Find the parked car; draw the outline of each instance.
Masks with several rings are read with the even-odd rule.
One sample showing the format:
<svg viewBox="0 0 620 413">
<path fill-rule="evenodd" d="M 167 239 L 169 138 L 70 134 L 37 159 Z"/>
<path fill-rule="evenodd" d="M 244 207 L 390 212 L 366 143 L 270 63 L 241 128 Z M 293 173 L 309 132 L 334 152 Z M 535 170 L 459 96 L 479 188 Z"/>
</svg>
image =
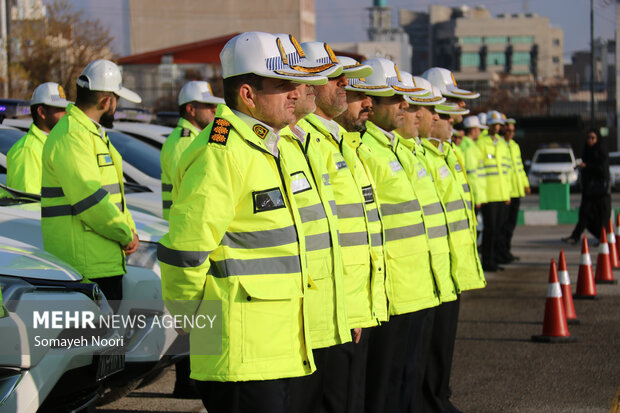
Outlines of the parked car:
<svg viewBox="0 0 620 413">
<path fill-rule="evenodd" d="M 610 152 L 609 155 L 610 177 L 612 188 L 616 188 L 620 186 L 620 152 Z"/>
<path fill-rule="evenodd" d="M 55 257 L 39 249 L 5 237 L 0 236 L 0 283 L 4 313 L 0 321 L 0 412 L 17 412 L 22 413 L 79 411 L 94 405 L 107 382 L 124 369 L 124 351 L 116 328 L 98 324 L 99 316 L 107 317 L 112 314 L 106 298 L 96 284 L 86 281 L 73 269 Z M 34 318 L 35 310 L 40 315 L 53 311 L 86 313 L 91 312 L 95 316 L 94 330 L 87 330 L 66 325 L 61 328 L 36 324 Z M 62 345 L 61 339 L 81 340 L 79 346 Z"/>
<path fill-rule="evenodd" d="M 148 123 L 154 119 L 155 115 L 149 110 L 141 108 L 131 107 L 117 107 L 114 117 L 115 121 L 117 120 L 121 120 L 129 122 Z"/>
<path fill-rule="evenodd" d="M 543 148 L 536 151 L 533 157 L 528 175 L 530 186 L 534 189 L 538 189 L 541 183 L 568 183 L 572 189 L 577 189 L 579 184 L 579 171 L 576 169 L 577 163 L 571 147 L 561 147 L 557 146 L 555 147 Z"/>
<path fill-rule="evenodd" d="M 113 129 L 129 135 L 161 150 L 163 144 L 174 128 L 168 126 L 122 121 L 123 122 L 115 121 Z"/>
<path fill-rule="evenodd" d="M 125 316 L 141 315 L 148 320 L 168 314 L 163 302 L 159 264 L 156 257 L 156 243 L 167 231 L 167 223 L 160 218 L 132 210 L 132 216 L 135 223 L 140 244 L 138 251 L 127 257 L 127 273 L 123 278 L 123 300 L 117 313 Z M 145 377 L 152 376 L 166 367 L 176 362 L 188 354 L 187 336 L 179 336 L 174 329 L 154 326 L 148 322 L 146 327 L 120 328 L 118 333 L 124 338 L 126 363 L 125 370 L 117 375 L 109 382 L 100 402 L 109 403 L 122 397 L 138 386 Z M 19 199 L 0 199 L 0 236 L 9 237 L 23 243 L 42 249 L 43 245 L 40 222 L 40 203 L 31 197 L 26 197 Z M 174 355 L 170 353 L 172 348 L 184 348 L 181 352 L 175 350 Z"/>
</svg>

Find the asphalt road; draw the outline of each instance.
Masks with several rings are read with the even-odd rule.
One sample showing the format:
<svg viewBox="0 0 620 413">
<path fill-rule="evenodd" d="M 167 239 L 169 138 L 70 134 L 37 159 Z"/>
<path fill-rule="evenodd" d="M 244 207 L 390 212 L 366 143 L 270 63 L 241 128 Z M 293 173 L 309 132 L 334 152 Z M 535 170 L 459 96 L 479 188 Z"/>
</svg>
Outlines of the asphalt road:
<svg viewBox="0 0 620 413">
<path fill-rule="evenodd" d="M 564 344 L 531 343 L 531 335 L 541 334 L 550 259 L 557 259 L 561 247 L 565 249 L 569 273 L 574 290 L 578 273 L 579 247 L 563 245 L 559 240 L 571 232 L 571 226 L 551 227 L 518 227 L 513 242 L 513 253 L 521 257 L 520 263 L 507 266 L 505 271 L 487 274 L 488 286 L 484 289 L 463 293 L 452 378 L 453 403 L 465 412 L 480 413 L 514 412 L 523 413 L 567 412 L 584 413 L 610 412 L 617 400 L 620 381 L 620 285 L 597 285 L 599 300 L 575 300 L 576 311 L 581 323 L 569 326 L 571 335 L 578 337 L 579 342 Z M 147 387 L 136 391 L 120 401 L 98 409 L 98 413 L 186 412 L 205 411 L 199 400 L 178 400 L 171 398 L 175 372 L 169 371 L 161 380 Z M 592 261 L 596 263 L 596 248 L 591 246 Z M 615 278 L 620 278 L 620 271 L 616 270 Z"/>
</svg>

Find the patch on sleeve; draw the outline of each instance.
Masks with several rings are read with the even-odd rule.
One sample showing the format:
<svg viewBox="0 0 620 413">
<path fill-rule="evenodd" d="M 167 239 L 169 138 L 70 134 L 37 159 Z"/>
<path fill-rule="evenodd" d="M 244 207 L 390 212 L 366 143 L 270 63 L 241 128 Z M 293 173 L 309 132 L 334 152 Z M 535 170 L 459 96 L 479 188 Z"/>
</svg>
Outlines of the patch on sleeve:
<svg viewBox="0 0 620 413">
<path fill-rule="evenodd" d="M 226 145 L 231 125 L 227 120 L 219 118 L 215 118 L 214 122 L 208 142 L 216 143 L 222 145 Z"/>
<path fill-rule="evenodd" d="M 418 172 L 417 174 L 418 178 L 422 178 L 426 176 L 427 174 L 427 173 L 426 169 L 422 167 Z"/>
<path fill-rule="evenodd" d="M 253 198 L 254 213 L 263 212 L 286 207 L 282 193 L 279 187 L 275 188 L 260 191 L 256 191 L 252 192 Z"/>
<path fill-rule="evenodd" d="M 183 128 L 181 132 L 181 137 L 190 137 L 191 133 L 191 131 L 187 128 Z"/>
<path fill-rule="evenodd" d="M 98 166 L 102 167 L 106 166 L 110 166 L 114 164 L 110 154 L 106 153 L 101 153 L 103 154 L 97 154 Z"/>
<path fill-rule="evenodd" d="M 341 153 L 334 153 L 333 156 L 333 160 L 337 170 L 343 169 L 348 167 Z"/>
<path fill-rule="evenodd" d="M 398 160 L 394 160 L 390 162 L 390 166 L 393 173 L 395 173 L 403 169 L 399 161 Z"/>
<path fill-rule="evenodd" d="M 372 203 L 374 202 L 374 198 L 373 191 L 371 186 L 365 186 L 367 187 L 362 187 L 362 192 L 364 197 L 365 203 L 366 204 Z"/>
<path fill-rule="evenodd" d="M 269 130 L 264 126 L 260 124 L 255 124 L 252 129 L 256 135 L 262 139 L 266 139 L 265 138 L 269 132 Z"/>
<path fill-rule="evenodd" d="M 439 175 L 441 179 L 444 179 L 450 175 L 450 173 L 448 168 L 446 165 L 442 165 L 439 169 Z"/>
<path fill-rule="evenodd" d="M 300 193 L 311 189 L 311 186 L 303 171 L 301 171 L 291 174 L 291 190 L 293 194 Z"/>
</svg>

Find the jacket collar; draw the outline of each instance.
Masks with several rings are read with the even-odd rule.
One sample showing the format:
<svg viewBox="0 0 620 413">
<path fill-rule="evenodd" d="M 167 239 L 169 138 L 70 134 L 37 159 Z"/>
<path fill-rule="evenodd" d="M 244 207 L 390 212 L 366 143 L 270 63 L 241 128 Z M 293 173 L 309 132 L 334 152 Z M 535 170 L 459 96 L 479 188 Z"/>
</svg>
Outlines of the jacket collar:
<svg viewBox="0 0 620 413">
<path fill-rule="evenodd" d="M 98 123 L 91 119 L 79 108 L 74 104 L 70 103 L 67 107 L 66 111 L 67 115 L 71 117 L 90 132 L 100 137 L 106 143 L 108 139 L 107 136 L 102 126 Z"/>
<path fill-rule="evenodd" d="M 44 144 L 47 138 L 48 134 L 44 132 L 33 123 L 32 123 L 29 129 L 28 134 L 29 134 L 33 136 L 39 141 Z"/>
<path fill-rule="evenodd" d="M 271 151 L 267 146 L 264 139 L 259 136 L 256 131 L 262 134 L 266 130 L 265 137 L 267 133 L 274 133 L 272 128 L 262 122 L 241 113 L 247 119 L 243 119 L 239 116 L 240 112 L 234 111 L 224 104 L 219 104 L 217 108 L 215 118 L 222 118 L 230 122 L 242 138 L 265 152 L 277 157 L 278 155 Z"/>
<path fill-rule="evenodd" d="M 178 123 L 177 122 L 177 127 L 190 130 L 191 135 L 194 136 L 199 134 L 200 130 L 188 120 L 182 117 L 180 117 Z"/>
<path fill-rule="evenodd" d="M 366 130 L 365 136 L 367 135 L 371 137 L 377 141 L 380 145 L 387 147 L 394 147 L 395 141 L 395 135 L 382 129 L 372 122 L 367 120 L 365 124 Z"/>
<path fill-rule="evenodd" d="M 327 136 L 330 135 L 339 143 L 342 138 L 342 134 L 344 130 L 337 122 L 328 120 L 321 117 L 315 114 L 310 114 L 303 119 L 305 120 L 322 133 Z"/>
</svg>

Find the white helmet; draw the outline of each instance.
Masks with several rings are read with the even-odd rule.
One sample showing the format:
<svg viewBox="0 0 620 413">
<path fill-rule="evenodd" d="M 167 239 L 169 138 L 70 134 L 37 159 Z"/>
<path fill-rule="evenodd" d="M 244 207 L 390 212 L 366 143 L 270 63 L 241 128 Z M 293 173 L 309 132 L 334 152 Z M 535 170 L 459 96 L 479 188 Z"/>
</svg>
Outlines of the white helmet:
<svg viewBox="0 0 620 413">
<path fill-rule="evenodd" d="M 108 60 L 100 59 L 89 63 L 78 78 L 77 85 L 93 91 L 103 91 L 112 92 L 122 98 L 135 103 L 140 103 L 142 100 L 138 94 L 122 86 L 122 77 L 119 67 L 114 63 Z"/>
<path fill-rule="evenodd" d="M 178 105 L 180 106 L 190 102 L 198 102 L 217 105 L 225 103 L 223 99 L 214 96 L 211 88 L 208 82 L 204 81 L 190 81 L 183 86 L 178 97 Z"/>
<path fill-rule="evenodd" d="M 465 118 L 463 122 L 465 128 L 467 129 L 476 127 L 482 129 L 488 129 L 488 127 L 481 124 L 479 118 L 479 116 L 470 116 L 466 118 Z"/>
<path fill-rule="evenodd" d="M 365 79 L 365 84 L 372 87 L 376 87 L 380 90 L 385 88 L 392 89 L 395 94 L 415 96 L 424 96 L 430 93 L 426 90 L 416 86 L 412 83 L 408 84 L 404 83 L 400 73 L 396 65 L 393 61 L 383 58 L 373 58 L 362 63 L 369 66 L 373 69 L 373 73 Z M 380 95 L 372 90 L 371 90 L 364 92 L 369 95 Z"/>
<path fill-rule="evenodd" d="M 327 83 L 327 78 L 319 74 L 320 70 L 308 68 L 295 68 L 293 63 L 289 61 L 287 54 L 281 42 L 275 35 L 261 32 L 246 32 L 234 37 L 227 42 L 220 54 L 223 75 L 224 79 L 235 76 L 252 73 L 262 77 L 289 80 L 293 82 L 319 85 Z"/>
<path fill-rule="evenodd" d="M 428 93 L 424 95 L 405 96 L 405 98 L 409 104 L 420 106 L 433 106 L 444 103 L 446 99 L 439 93 L 438 89 L 425 79 L 420 77 L 414 76 L 407 72 L 400 72 L 403 83 L 408 85 L 412 85 L 417 88 L 421 88 Z"/>
<path fill-rule="evenodd" d="M 422 77 L 430 81 L 434 85 L 439 88 L 439 90 L 443 96 L 461 99 L 474 99 L 480 97 L 479 93 L 458 88 L 456 81 L 452 72 L 444 68 L 434 67 L 425 71 L 422 75 Z"/>
<path fill-rule="evenodd" d="M 342 66 L 335 62 L 314 59 L 306 54 L 302 46 L 292 34 L 277 34 L 275 35 L 278 39 L 278 47 L 282 47 L 287 57 L 288 63 L 293 69 L 300 70 L 304 72 L 314 73 L 318 75 L 329 77 L 338 77 L 342 72 Z"/>
<path fill-rule="evenodd" d="M 371 75 L 373 73 L 373 69 L 369 66 L 364 64 L 360 64 L 357 60 L 347 56 L 337 56 L 338 62 L 343 66 L 343 72 L 348 79 L 355 79 L 364 78 Z"/>
<path fill-rule="evenodd" d="M 54 82 L 47 82 L 37 86 L 34 91 L 30 103 L 31 106 L 41 104 L 54 107 L 66 108 L 69 103 L 66 99 L 66 95 L 62 86 Z"/>
<path fill-rule="evenodd" d="M 481 125 L 486 126 L 487 118 L 487 114 L 484 112 L 482 112 L 478 114 L 478 117 Z"/>
<path fill-rule="evenodd" d="M 495 110 L 492 110 L 487 113 L 487 125 L 491 125 L 498 124 L 503 125 L 504 121 L 500 112 Z"/>
</svg>

